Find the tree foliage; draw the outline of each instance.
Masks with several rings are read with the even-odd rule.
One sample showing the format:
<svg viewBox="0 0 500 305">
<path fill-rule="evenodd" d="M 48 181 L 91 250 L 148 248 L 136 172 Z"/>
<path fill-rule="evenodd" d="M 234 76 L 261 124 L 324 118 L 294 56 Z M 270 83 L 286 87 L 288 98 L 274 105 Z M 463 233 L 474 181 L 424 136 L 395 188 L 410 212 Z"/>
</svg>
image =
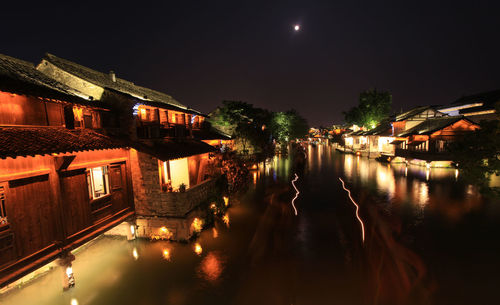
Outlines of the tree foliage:
<svg viewBox="0 0 500 305">
<path fill-rule="evenodd" d="M 375 89 L 371 90 L 367 90 L 360 93 L 359 100 L 359 105 L 351 108 L 349 111 L 343 113 L 346 123 L 354 124 L 368 128 L 374 128 L 379 122 L 390 114 L 392 103 L 392 95 L 387 91 L 378 91 Z"/>
<path fill-rule="evenodd" d="M 482 121 L 480 129 L 464 135 L 451 144 L 450 142 L 450 150 L 453 154 L 453 158 L 458 164 L 461 170 L 462 176 L 467 182 L 480 186 L 483 191 L 489 192 L 494 190 L 489 188 L 489 180 L 492 175 L 500 175 L 500 120 Z"/>
<path fill-rule="evenodd" d="M 285 112 L 278 112 L 274 113 L 271 124 L 270 128 L 273 135 L 277 142 L 282 143 L 288 142 L 289 140 L 297 138 L 301 138 L 307 135 L 309 128 L 307 120 L 302 117 L 296 110 L 293 109 Z"/>
<path fill-rule="evenodd" d="M 239 144 L 241 152 L 245 153 L 252 150 L 262 152 L 266 154 L 272 150 L 271 138 L 275 138 L 278 143 L 284 143 L 296 138 L 301 138 L 307 134 L 309 127 L 307 121 L 294 109 L 284 112 L 277 112 L 273 113 L 267 110 L 255 107 L 251 104 L 239 101 L 223 101 L 223 105 L 219 107 L 211 114 L 210 119 L 212 126 L 229 134 L 237 140 Z"/>
<path fill-rule="evenodd" d="M 247 152 L 251 146 L 261 151 L 267 150 L 269 145 L 270 131 L 264 127 L 269 125 L 273 114 L 264 109 L 254 107 L 253 105 L 245 102 L 237 101 L 223 101 L 223 105 L 219 107 L 211 116 L 211 122 L 214 127 L 220 129 L 240 141 L 242 148 L 242 152 Z"/>
</svg>

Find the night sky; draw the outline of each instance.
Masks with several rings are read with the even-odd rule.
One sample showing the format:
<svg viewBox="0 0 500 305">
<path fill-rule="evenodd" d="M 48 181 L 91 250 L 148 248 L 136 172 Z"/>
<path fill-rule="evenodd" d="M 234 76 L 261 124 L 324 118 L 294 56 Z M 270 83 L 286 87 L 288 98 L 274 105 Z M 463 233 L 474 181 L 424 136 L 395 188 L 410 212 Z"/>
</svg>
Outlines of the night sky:
<svg viewBox="0 0 500 305">
<path fill-rule="evenodd" d="M 357 104 L 359 92 L 365 89 L 374 88 L 392 91 L 395 112 L 418 105 L 447 104 L 464 95 L 500 88 L 500 1 L 428 1 L 369 1 L 347 1 L 343 3 L 331 1 L 193 1 L 179 0 L 157 4 L 151 1 L 120 2 L 112 4 L 106 2 L 68 1 L 62 4 L 49 4 L 41 1 L 37 4 L 28 5 L 22 1 L 2 5 L 0 12 L 1 34 L 0 53 L 37 63 L 48 52 L 103 72 L 114 70 L 117 76 L 171 95 L 184 104 L 209 113 L 224 100 L 241 100 L 276 111 L 295 108 L 315 126 L 342 122 L 342 111 Z M 295 24 L 301 24 L 300 32 L 292 31 Z"/>
</svg>

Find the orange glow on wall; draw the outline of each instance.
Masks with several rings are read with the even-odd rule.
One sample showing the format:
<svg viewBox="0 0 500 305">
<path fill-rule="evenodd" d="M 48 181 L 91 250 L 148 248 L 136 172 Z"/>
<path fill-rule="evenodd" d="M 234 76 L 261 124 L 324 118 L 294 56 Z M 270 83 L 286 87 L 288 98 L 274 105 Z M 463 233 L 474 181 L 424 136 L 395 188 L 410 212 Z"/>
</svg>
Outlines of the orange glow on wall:
<svg viewBox="0 0 500 305">
<path fill-rule="evenodd" d="M 189 181 L 188 158 L 181 158 L 183 159 L 172 160 L 168 161 L 170 168 L 170 178 L 172 185 L 173 189 L 175 190 L 179 189 L 180 185 L 183 184 L 187 187 L 185 188 L 188 189 L 190 185 Z"/>
<path fill-rule="evenodd" d="M 83 108 L 75 106 L 73 108 L 73 112 L 75 120 L 78 121 L 82 121 L 83 119 Z"/>
</svg>

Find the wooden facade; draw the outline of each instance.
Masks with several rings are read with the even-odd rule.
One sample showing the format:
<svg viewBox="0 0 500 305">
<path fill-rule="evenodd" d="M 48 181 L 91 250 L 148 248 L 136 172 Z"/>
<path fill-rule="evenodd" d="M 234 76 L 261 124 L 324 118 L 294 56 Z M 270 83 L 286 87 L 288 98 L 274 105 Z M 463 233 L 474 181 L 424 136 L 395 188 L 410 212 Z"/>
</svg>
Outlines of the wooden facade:
<svg viewBox="0 0 500 305">
<path fill-rule="evenodd" d="M 131 186 L 128 151 L 124 149 L 107 150 L 60 154 L 56 156 L 46 155 L 42 156 L 10 158 L 0 160 L 0 189 L 6 220 L 0 227 L 0 283 L 4 284 L 15 279 L 16 270 L 37 268 L 39 259 L 45 262 L 57 257 L 63 250 L 70 250 L 95 237 L 113 224 L 124 219 L 133 213 L 133 204 L 130 192 Z M 96 201 L 89 197 L 88 168 L 100 166 L 109 168 L 109 193 Z M 68 157 L 74 160 L 67 169 L 58 169 L 59 159 Z"/>
<path fill-rule="evenodd" d="M 47 78 L 28 63 L 5 56 L 0 55 L 0 287 L 10 283 L 43 265 L 68 253 L 73 249 L 91 240 L 134 214 L 130 158 L 127 146 L 98 132 L 102 130 L 102 114 L 110 112 L 104 105 L 90 102 L 70 93 L 67 87 Z M 92 180 L 91 174 L 98 178 Z"/>
<path fill-rule="evenodd" d="M 396 156 L 402 157 L 408 159 L 417 159 L 427 161 L 452 161 L 449 149 L 449 144 L 464 133 L 471 132 L 480 128 L 479 125 L 465 118 L 459 117 L 444 117 L 442 118 L 430 119 L 400 134 L 400 140 L 394 142 L 396 149 Z"/>
</svg>

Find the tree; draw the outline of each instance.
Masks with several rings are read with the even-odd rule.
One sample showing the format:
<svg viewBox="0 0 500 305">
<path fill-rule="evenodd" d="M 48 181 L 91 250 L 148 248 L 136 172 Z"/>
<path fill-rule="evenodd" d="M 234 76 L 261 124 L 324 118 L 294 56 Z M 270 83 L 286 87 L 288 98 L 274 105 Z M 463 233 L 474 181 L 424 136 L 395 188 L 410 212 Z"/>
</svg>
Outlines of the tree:
<svg viewBox="0 0 500 305">
<path fill-rule="evenodd" d="M 285 112 L 280 112 L 274 113 L 271 124 L 271 131 L 273 135 L 277 142 L 281 143 L 285 143 L 292 139 L 301 138 L 307 135 L 309 131 L 309 127 L 306 119 L 304 119 L 296 110 L 292 109 Z"/>
<path fill-rule="evenodd" d="M 473 132 L 464 135 L 451 144 L 450 142 L 450 150 L 453 155 L 453 159 L 457 162 L 462 173 L 461 176 L 468 182 L 479 186 L 483 192 L 500 192 L 498 189 L 492 189 L 488 186 L 491 175 L 500 175 L 500 119 L 491 121 L 482 121 L 480 124 L 481 128 Z M 497 109 L 500 108 L 500 103 L 497 103 Z"/>
<path fill-rule="evenodd" d="M 219 107 L 211 114 L 210 119 L 211 123 L 214 127 L 232 135 L 240 144 L 241 152 L 247 153 L 252 147 L 254 151 L 259 150 L 263 152 L 268 150 L 270 133 L 266 127 L 271 123 L 272 114 L 267 110 L 255 107 L 251 104 L 239 101 L 223 101 L 223 105 Z"/>
<path fill-rule="evenodd" d="M 370 129 L 375 128 L 380 121 L 390 114 L 392 103 L 392 95 L 387 91 L 378 91 L 374 89 L 372 90 L 367 90 L 360 93 L 359 100 L 359 105 L 350 109 L 349 111 L 343 113 L 345 121 L 350 124 L 355 124 L 359 126 L 363 126 Z"/>
</svg>

